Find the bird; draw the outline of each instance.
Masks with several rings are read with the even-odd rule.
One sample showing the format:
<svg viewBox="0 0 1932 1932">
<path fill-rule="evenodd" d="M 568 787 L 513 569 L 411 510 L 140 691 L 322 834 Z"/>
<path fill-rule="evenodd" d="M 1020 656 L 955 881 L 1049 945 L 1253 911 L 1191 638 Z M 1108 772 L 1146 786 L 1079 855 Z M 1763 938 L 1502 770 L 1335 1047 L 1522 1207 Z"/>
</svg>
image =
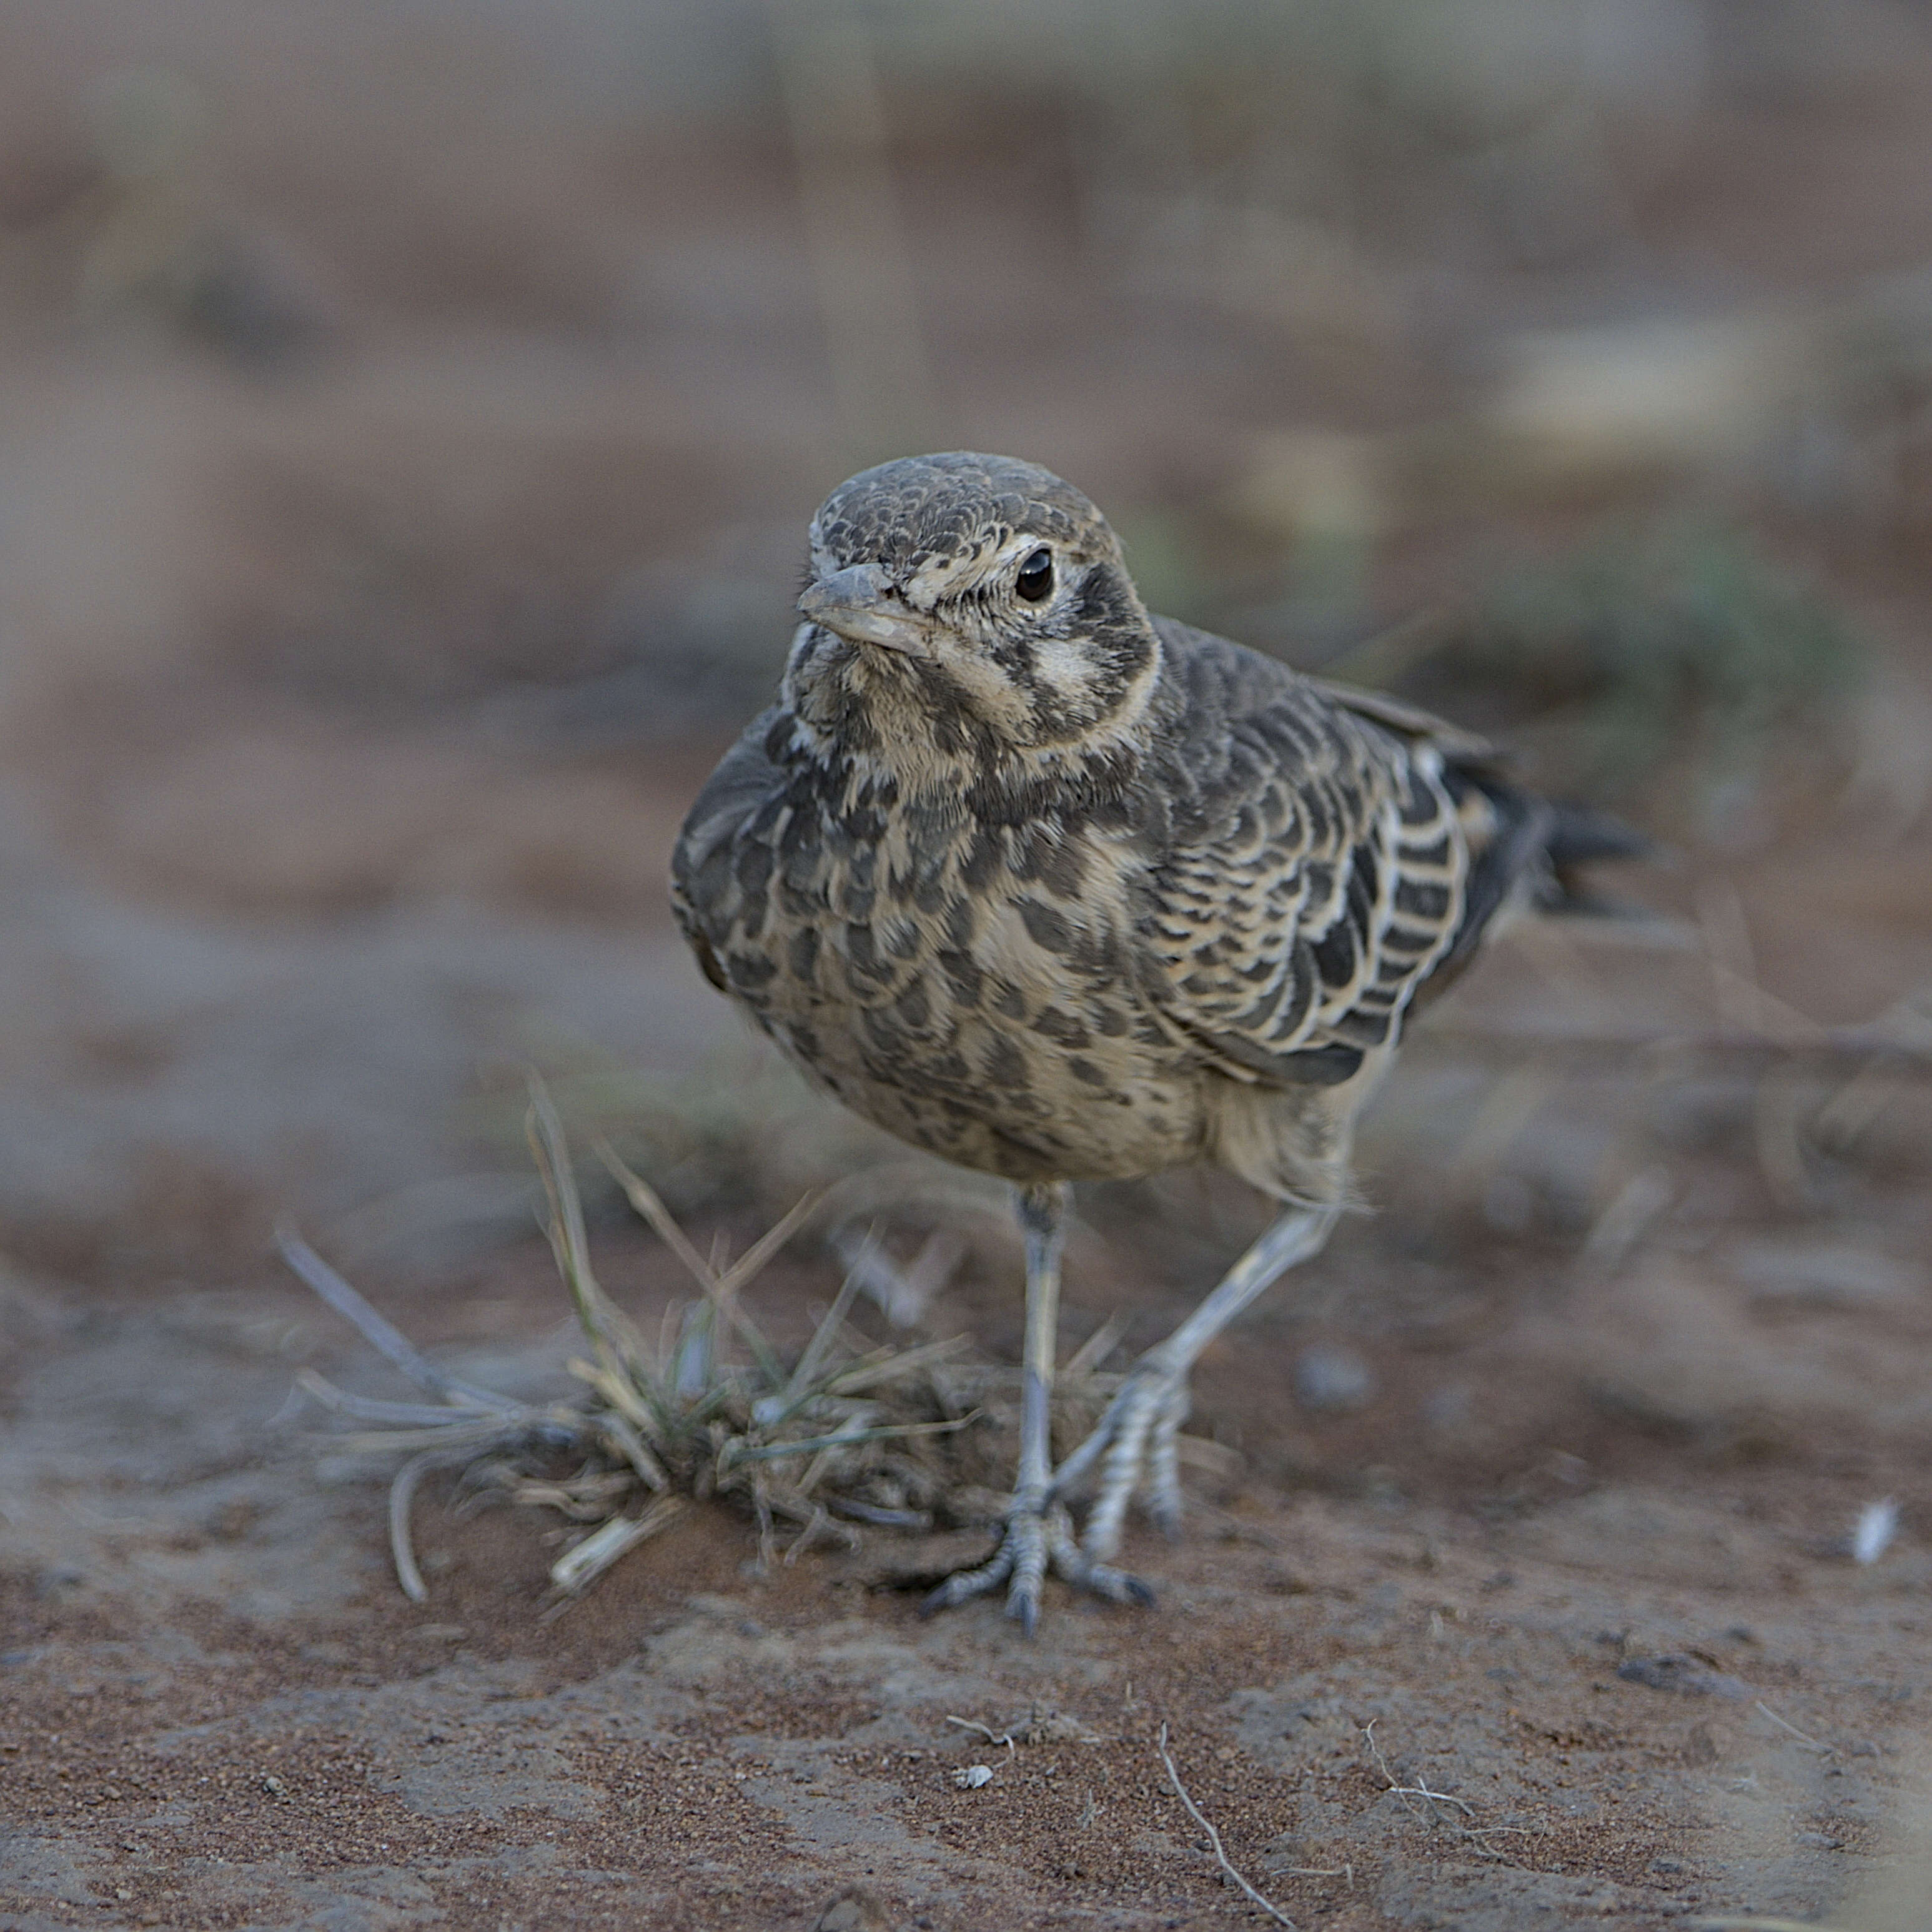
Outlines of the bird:
<svg viewBox="0 0 1932 1932">
<path fill-rule="evenodd" d="M 1006 1588 L 1006 1611 L 1033 1633 L 1047 1574 L 1114 1602 L 1150 1604 L 1150 1586 L 1114 1562 L 1135 1496 L 1172 1535 L 1183 1515 L 1177 1449 L 1192 1366 L 1207 1344 L 1289 1269 L 1319 1252 L 1348 1202 L 1351 1138 L 1364 1106 L 1387 1076 L 1407 1019 L 1466 966 L 1485 934 L 1522 910 L 1570 899 L 1579 866 L 1642 849 L 1617 821 L 1519 789 L 1485 740 L 1384 695 L 1324 682 L 1249 648 L 1147 610 L 1110 524 L 1083 492 L 1020 459 L 956 451 L 885 462 L 834 489 L 810 522 L 808 574 L 776 701 L 748 726 L 698 795 L 674 848 L 672 905 L 699 966 L 820 1089 L 913 1146 L 1012 1183 L 1027 1261 L 1018 1478 L 995 1549 L 932 1592 L 930 1610 Z M 1090 1436 L 1055 1468 L 1049 1434 L 1062 1246 L 1074 1182 L 1142 1177 L 1202 1161 L 1232 1172 L 1272 1200 L 1275 1218 L 1185 1322 L 1132 1364 Z M 1094 1492 L 1078 1537 L 1071 1510 L 1090 1484 Z"/>
</svg>

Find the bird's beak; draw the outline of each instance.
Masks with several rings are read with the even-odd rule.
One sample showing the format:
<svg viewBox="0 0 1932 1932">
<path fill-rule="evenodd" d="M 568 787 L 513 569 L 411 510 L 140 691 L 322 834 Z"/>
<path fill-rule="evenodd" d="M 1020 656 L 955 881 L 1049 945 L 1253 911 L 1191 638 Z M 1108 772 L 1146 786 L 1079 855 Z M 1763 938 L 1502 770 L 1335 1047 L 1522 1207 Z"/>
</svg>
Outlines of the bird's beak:
<svg viewBox="0 0 1932 1932">
<path fill-rule="evenodd" d="M 798 598 L 796 608 L 806 620 L 854 641 L 874 645 L 916 656 L 929 656 L 929 624 L 894 596 L 886 572 L 877 564 L 861 564 L 844 569 L 811 584 Z"/>
</svg>

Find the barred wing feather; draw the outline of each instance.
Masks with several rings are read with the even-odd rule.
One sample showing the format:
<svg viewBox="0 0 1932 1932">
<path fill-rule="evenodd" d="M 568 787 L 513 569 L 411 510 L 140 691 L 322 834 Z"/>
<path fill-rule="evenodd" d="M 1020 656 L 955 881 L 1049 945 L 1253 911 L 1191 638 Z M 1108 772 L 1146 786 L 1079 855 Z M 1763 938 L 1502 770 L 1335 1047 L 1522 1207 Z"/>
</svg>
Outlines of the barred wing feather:
<svg viewBox="0 0 1932 1932">
<path fill-rule="evenodd" d="M 1155 880 L 1154 939 L 1166 974 L 1160 995 L 1166 1016 L 1232 1077 L 1273 1084 L 1336 1084 L 1354 1076 L 1369 1052 L 1393 1040 L 1417 991 L 1455 946 L 1463 926 L 1474 862 L 1496 829 L 1494 800 L 1448 763 L 1426 718 L 1372 698 L 1365 705 L 1220 640 L 1163 623 L 1163 638 L 1189 703 L 1175 756 L 1182 805 Z M 1443 728 L 1454 753 L 1472 766 L 1483 747 Z"/>
</svg>

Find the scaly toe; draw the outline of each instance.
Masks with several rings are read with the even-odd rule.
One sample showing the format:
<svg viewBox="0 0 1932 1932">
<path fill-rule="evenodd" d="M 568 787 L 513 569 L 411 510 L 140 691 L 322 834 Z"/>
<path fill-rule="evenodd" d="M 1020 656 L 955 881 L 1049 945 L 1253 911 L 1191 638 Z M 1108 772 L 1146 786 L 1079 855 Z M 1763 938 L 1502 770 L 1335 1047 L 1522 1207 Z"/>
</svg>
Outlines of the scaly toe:
<svg viewBox="0 0 1932 1932">
<path fill-rule="evenodd" d="M 1070 1520 L 1064 1505 L 1056 1503 L 1050 1507 L 1046 1523 L 1051 1565 L 1054 1574 L 1072 1586 L 1117 1603 L 1151 1606 L 1156 1600 L 1153 1588 L 1141 1579 L 1110 1564 L 1093 1561 L 1081 1549 L 1072 1535 Z"/>
<path fill-rule="evenodd" d="M 1148 1498 L 1147 1507 L 1150 1519 L 1168 1544 L 1178 1544 L 1182 1538 L 1184 1514 L 1182 1501 L 1178 1492 L 1170 1494 L 1157 1492 Z"/>
<path fill-rule="evenodd" d="M 953 1607 L 996 1589 L 1014 1569 L 1014 1558 L 1010 1543 L 1004 1540 L 988 1562 L 974 1568 L 956 1572 L 931 1592 L 920 1603 L 920 1616 L 927 1618 L 944 1610 Z"/>
</svg>

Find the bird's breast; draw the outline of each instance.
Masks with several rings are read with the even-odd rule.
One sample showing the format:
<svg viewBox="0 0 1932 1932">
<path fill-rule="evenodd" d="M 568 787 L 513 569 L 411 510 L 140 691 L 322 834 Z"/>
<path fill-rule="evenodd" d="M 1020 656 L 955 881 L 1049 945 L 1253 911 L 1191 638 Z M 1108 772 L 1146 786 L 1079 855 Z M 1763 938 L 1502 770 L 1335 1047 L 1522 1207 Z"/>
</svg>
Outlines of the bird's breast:
<svg viewBox="0 0 1932 1932">
<path fill-rule="evenodd" d="M 1151 963 L 1138 936 L 1144 922 L 1145 866 L 1131 838 L 1075 813 L 1048 813 L 1022 825 L 986 824 L 945 801 L 859 812 L 799 789 L 753 812 L 704 871 L 710 890 L 694 917 L 733 993 L 789 1054 L 856 1112 L 933 1152 L 1019 1179 L 1142 1173 L 1196 1156 L 1204 1131 L 1192 1057 L 1160 1023 L 1142 992 Z"/>
</svg>

